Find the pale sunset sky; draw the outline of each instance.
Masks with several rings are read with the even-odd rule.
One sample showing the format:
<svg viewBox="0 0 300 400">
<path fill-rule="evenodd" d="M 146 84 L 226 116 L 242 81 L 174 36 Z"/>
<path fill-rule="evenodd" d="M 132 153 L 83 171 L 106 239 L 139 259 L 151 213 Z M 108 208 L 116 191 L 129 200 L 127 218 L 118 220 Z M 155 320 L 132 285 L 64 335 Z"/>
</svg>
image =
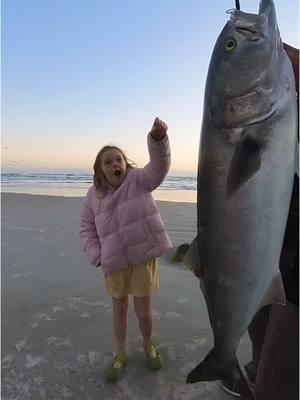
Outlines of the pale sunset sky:
<svg viewBox="0 0 300 400">
<path fill-rule="evenodd" d="M 148 161 L 146 137 L 154 119 L 157 115 L 168 124 L 172 153 L 172 165 L 170 173 L 196 175 L 200 131 L 205 83 L 208 65 L 215 41 L 229 17 L 224 11 L 235 6 L 234 0 L 203 1 L 197 0 L 2 0 L 2 172 L 91 172 L 97 151 L 105 144 L 117 144 L 141 167 Z M 295 47 L 299 47 L 299 11 L 298 0 L 275 0 L 278 22 L 283 40 Z M 258 13 L 259 0 L 240 0 L 241 10 Z"/>
</svg>

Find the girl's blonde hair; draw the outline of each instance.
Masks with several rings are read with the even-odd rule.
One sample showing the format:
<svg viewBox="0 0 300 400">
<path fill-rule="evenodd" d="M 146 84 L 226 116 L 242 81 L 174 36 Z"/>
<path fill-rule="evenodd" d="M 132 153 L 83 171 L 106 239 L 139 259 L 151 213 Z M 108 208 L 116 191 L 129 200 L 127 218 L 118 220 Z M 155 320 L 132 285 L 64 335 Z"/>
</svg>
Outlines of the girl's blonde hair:
<svg viewBox="0 0 300 400">
<path fill-rule="evenodd" d="M 93 183 L 96 189 L 96 190 L 100 196 L 104 196 L 108 190 L 109 189 L 109 185 L 102 171 L 101 167 L 102 157 L 105 152 L 109 150 L 115 150 L 119 151 L 124 159 L 126 164 L 126 168 L 132 169 L 136 166 L 135 162 L 131 161 L 126 155 L 119 147 L 115 146 L 107 145 L 102 148 L 98 153 L 95 160 L 93 167 L 94 171 L 93 179 Z"/>
</svg>

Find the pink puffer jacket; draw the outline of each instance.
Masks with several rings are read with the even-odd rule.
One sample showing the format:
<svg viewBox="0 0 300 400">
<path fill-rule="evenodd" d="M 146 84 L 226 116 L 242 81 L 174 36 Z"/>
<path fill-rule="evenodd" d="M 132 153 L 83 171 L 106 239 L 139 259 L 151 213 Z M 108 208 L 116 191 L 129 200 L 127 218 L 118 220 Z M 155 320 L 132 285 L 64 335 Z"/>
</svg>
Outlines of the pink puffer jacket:
<svg viewBox="0 0 300 400">
<path fill-rule="evenodd" d="M 172 246 L 155 202 L 152 197 L 151 192 L 161 184 L 170 167 L 170 149 L 167 134 L 161 141 L 155 141 L 149 133 L 147 140 L 150 158 L 149 163 L 143 168 L 130 169 L 122 185 L 114 191 L 109 192 L 103 198 L 99 198 L 94 186 L 90 187 L 83 203 L 80 216 L 81 223 L 80 234 L 82 248 L 90 263 L 95 266 L 101 266 L 105 274 L 109 274 L 115 271 L 125 268 L 130 264 L 136 264 L 148 261 L 151 257 L 159 257 L 168 251 Z"/>
</svg>

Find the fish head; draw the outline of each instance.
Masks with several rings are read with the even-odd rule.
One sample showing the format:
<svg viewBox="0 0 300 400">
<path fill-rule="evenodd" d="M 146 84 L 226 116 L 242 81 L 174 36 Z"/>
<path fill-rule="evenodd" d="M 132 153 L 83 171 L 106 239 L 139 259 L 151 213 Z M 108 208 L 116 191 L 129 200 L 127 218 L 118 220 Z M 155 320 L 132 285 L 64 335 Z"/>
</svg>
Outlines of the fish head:
<svg viewBox="0 0 300 400">
<path fill-rule="evenodd" d="M 214 125 L 220 127 L 233 128 L 240 127 L 249 123 L 258 122 L 261 118 L 265 118 L 274 111 L 272 98 L 276 91 L 278 75 L 278 58 L 283 51 L 280 35 L 277 24 L 275 8 L 272 0 L 261 0 L 258 14 L 247 13 L 239 10 L 231 11 L 230 19 L 225 25 L 216 42 L 211 59 L 207 79 L 205 98 L 208 109 L 208 114 Z"/>
</svg>

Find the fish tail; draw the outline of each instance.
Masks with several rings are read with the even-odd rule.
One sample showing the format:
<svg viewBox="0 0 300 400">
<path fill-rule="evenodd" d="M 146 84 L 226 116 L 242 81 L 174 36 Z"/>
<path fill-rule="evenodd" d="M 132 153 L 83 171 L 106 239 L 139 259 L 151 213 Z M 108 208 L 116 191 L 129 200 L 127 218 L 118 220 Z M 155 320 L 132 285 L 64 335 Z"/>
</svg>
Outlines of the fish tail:
<svg viewBox="0 0 300 400">
<path fill-rule="evenodd" d="M 205 357 L 203 361 L 194 368 L 188 375 L 186 379 L 186 383 L 194 383 L 202 381 L 211 381 L 223 379 L 223 369 L 220 363 L 215 356 L 214 350 L 210 350 L 212 351 Z"/>
<path fill-rule="evenodd" d="M 220 362 L 215 355 L 214 348 L 197 367 L 195 367 L 188 375 L 186 379 L 186 383 L 194 383 L 203 381 L 228 380 L 236 382 L 235 391 L 241 394 L 241 399 L 246 400 L 254 400 L 253 396 L 250 390 L 243 374 L 239 365 L 237 358 L 235 356 L 230 363 L 226 363 L 226 366 Z"/>
</svg>

